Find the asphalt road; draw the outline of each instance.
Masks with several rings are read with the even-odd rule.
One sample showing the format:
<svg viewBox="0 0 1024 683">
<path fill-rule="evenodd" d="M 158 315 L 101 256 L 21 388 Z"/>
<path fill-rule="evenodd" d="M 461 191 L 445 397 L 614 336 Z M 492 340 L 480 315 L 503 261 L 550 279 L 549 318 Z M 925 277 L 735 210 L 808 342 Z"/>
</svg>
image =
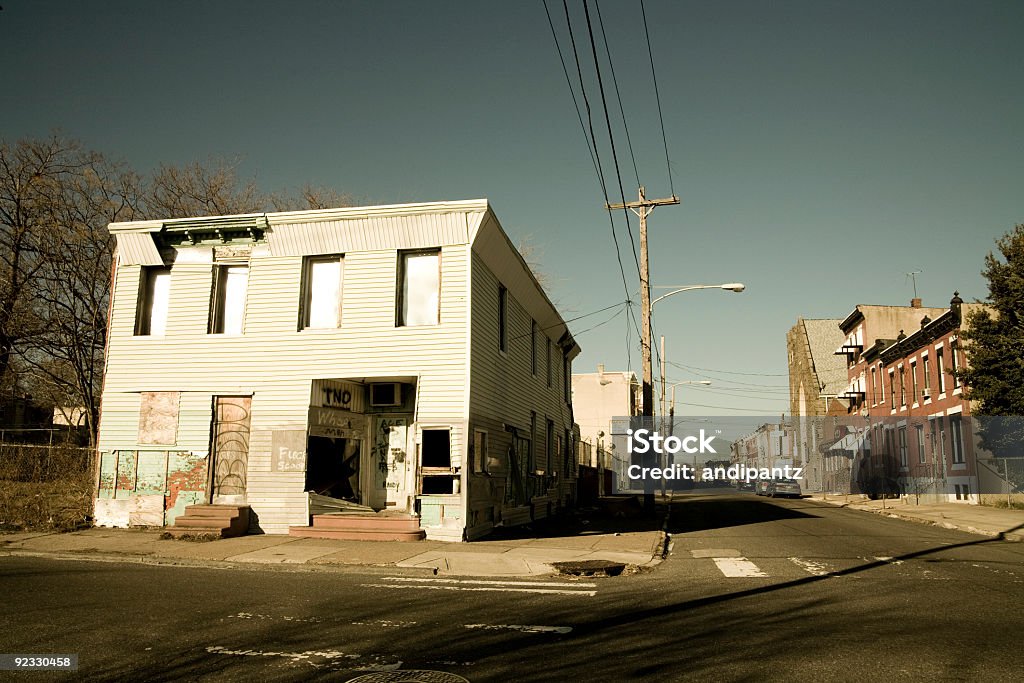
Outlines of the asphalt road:
<svg viewBox="0 0 1024 683">
<path fill-rule="evenodd" d="M 0 653 L 78 653 L 81 668 L 75 673 L 0 673 L 12 680 L 353 680 L 458 680 L 437 675 L 400 678 L 409 669 L 448 672 L 470 681 L 868 680 L 872 679 L 1017 681 L 1024 679 L 1020 640 L 1024 627 L 1024 546 L 802 500 L 784 501 L 719 491 L 677 496 L 669 526 L 673 533 L 670 559 L 649 573 L 601 579 L 550 579 L 478 582 L 364 569 L 340 572 L 186 568 L 0 557 L 0 586 L 3 592 Z"/>
</svg>

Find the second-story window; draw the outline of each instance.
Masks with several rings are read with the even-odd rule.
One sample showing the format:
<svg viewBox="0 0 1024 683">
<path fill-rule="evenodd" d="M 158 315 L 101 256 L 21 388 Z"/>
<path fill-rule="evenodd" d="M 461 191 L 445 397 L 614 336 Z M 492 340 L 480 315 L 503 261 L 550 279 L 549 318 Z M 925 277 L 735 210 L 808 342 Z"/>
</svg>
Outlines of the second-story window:
<svg viewBox="0 0 1024 683">
<path fill-rule="evenodd" d="M 169 304 L 170 282 L 170 269 L 165 267 L 143 267 L 140 285 L 140 292 L 137 310 L 135 336 L 161 336 L 165 335 Z"/>
<path fill-rule="evenodd" d="M 940 348 L 936 350 L 936 364 L 938 383 L 938 390 L 940 394 L 944 394 L 946 390 L 945 364 L 944 363 L 943 349 Z"/>
<path fill-rule="evenodd" d="M 498 332 L 499 350 L 502 352 L 508 352 L 508 294 L 507 289 L 503 286 L 499 284 L 498 291 Z"/>
<path fill-rule="evenodd" d="M 547 387 L 552 387 L 552 346 L 550 338 L 546 338 L 546 383 Z"/>
<path fill-rule="evenodd" d="M 531 322 L 531 372 L 533 376 L 537 376 L 537 332 L 538 328 L 535 320 Z"/>
<path fill-rule="evenodd" d="M 400 254 L 399 297 L 397 326 L 414 326 L 437 325 L 439 321 L 440 289 L 440 251 L 405 252 Z"/>
<path fill-rule="evenodd" d="M 242 334 L 249 270 L 248 265 L 217 265 L 214 269 L 214 288 L 211 309 L 209 332 L 213 334 Z"/>
<path fill-rule="evenodd" d="M 301 328 L 327 329 L 339 327 L 340 321 L 344 259 L 339 255 L 320 257 L 307 257 L 304 263 L 302 304 L 300 308 Z"/>
<path fill-rule="evenodd" d="M 958 339 L 951 339 L 950 344 L 950 355 L 951 371 L 953 382 L 953 388 L 956 389 L 960 387 L 960 381 L 957 373 L 959 368 L 958 347 Z"/>
<path fill-rule="evenodd" d="M 913 361 L 910 366 L 911 370 L 912 403 L 918 403 L 921 399 L 918 388 L 917 363 Z"/>
</svg>

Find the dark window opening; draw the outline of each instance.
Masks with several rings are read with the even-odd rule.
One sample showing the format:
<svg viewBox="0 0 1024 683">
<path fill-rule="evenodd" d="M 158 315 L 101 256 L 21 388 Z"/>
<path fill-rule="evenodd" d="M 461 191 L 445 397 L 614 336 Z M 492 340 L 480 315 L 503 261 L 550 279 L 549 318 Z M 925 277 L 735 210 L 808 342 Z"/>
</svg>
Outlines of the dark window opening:
<svg viewBox="0 0 1024 683">
<path fill-rule="evenodd" d="M 450 431 L 447 429 L 424 429 L 422 433 L 421 450 L 421 465 L 425 468 L 451 468 Z"/>
<path fill-rule="evenodd" d="M 426 495 L 453 494 L 454 490 L 454 483 L 456 479 L 454 476 L 442 476 L 424 476 L 422 479 L 421 493 Z"/>
</svg>

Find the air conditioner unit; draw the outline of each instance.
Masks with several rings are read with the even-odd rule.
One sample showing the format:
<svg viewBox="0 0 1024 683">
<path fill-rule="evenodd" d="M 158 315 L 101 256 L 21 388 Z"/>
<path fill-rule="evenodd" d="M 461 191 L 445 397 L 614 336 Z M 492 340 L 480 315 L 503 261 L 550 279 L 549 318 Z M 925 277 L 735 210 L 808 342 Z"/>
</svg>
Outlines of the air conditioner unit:
<svg viewBox="0 0 1024 683">
<path fill-rule="evenodd" d="M 928 388 L 924 388 L 922 391 L 922 398 L 925 400 L 929 400 L 931 397 L 931 390 Z"/>
<path fill-rule="evenodd" d="M 370 390 L 370 407 L 394 407 L 402 405 L 401 388 L 401 383 L 371 383 L 369 388 Z"/>
</svg>

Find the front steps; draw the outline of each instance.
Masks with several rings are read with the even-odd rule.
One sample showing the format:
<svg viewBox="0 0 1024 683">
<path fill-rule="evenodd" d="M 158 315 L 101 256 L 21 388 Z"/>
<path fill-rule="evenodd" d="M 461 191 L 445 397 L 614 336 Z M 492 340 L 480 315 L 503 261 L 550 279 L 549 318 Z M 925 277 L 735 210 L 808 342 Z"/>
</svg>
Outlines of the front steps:
<svg viewBox="0 0 1024 683">
<path fill-rule="evenodd" d="M 215 535 L 221 538 L 240 536 L 244 535 L 248 532 L 250 507 L 246 505 L 218 505 L 204 504 L 202 505 L 190 505 L 185 508 L 185 513 L 176 518 L 173 526 L 167 528 L 166 532 L 177 538 L 188 535 L 193 536 Z"/>
<path fill-rule="evenodd" d="M 288 535 L 307 538 L 327 538 L 349 540 L 401 541 L 417 541 L 425 539 L 425 531 L 419 527 L 419 518 L 408 514 L 390 513 L 336 513 L 312 515 L 313 525 L 305 527 L 291 526 Z"/>
</svg>

